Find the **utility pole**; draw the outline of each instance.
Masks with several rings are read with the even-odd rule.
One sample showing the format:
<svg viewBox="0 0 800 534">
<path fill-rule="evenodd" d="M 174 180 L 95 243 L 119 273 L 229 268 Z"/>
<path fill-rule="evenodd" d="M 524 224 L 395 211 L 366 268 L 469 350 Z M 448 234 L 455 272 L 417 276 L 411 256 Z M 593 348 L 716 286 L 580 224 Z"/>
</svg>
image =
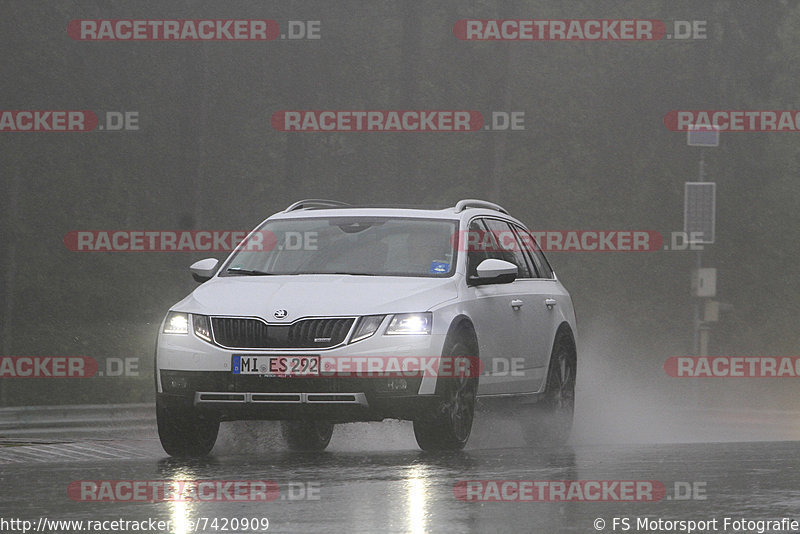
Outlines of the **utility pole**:
<svg viewBox="0 0 800 534">
<path fill-rule="evenodd" d="M 706 182 L 705 148 L 719 146 L 719 129 L 714 126 L 704 126 L 692 125 L 687 132 L 687 145 L 701 147 L 700 158 L 698 169 L 698 182 L 685 182 L 684 213 L 684 231 L 690 245 L 702 245 L 696 249 L 695 268 L 692 273 L 692 295 L 694 299 L 693 314 L 693 341 L 692 346 L 693 354 L 707 357 L 710 332 L 708 321 L 712 318 L 706 316 L 710 297 L 716 297 L 716 268 L 703 268 L 702 256 L 703 246 L 715 243 L 716 182 Z"/>
</svg>

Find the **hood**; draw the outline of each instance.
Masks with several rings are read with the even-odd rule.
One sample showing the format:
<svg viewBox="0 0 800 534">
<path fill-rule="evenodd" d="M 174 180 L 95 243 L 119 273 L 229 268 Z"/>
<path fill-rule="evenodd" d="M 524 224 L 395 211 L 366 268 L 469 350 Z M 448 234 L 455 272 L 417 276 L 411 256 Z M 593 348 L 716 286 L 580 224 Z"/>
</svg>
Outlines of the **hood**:
<svg viewBox="0 0 800 534">
<path fill-rule="evenodd" d="M 333 316 L 362 315 L 426 311 L 443 302 L 457 297 L 457 286 L 454 278 L 377 277 L 340 275 L 301 275 L 251 276 L 216 277 L 206 282 L 196 289 L 186 298 L 173 307 L 174 310 L 208 315 L 257 316 L 271 322 L 277 322 L 274 316 L 276 310 L 286 310 L 289 314 L 279 322 L 289 322 L 305 316 Z"/>
</svg>

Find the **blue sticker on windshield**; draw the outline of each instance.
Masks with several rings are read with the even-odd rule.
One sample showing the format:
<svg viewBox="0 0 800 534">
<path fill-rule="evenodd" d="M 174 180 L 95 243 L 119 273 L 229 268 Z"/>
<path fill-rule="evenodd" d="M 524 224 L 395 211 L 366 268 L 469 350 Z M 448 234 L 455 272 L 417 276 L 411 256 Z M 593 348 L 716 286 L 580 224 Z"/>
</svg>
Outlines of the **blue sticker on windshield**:
<svg viewBox="0 0 800 534">
<path fill-rule="evenodd" d="M 433 261 L 430 267 L 430 273 L 448 273 L 450 264 L 445 262 L 441 262 Z"/>
</svg>

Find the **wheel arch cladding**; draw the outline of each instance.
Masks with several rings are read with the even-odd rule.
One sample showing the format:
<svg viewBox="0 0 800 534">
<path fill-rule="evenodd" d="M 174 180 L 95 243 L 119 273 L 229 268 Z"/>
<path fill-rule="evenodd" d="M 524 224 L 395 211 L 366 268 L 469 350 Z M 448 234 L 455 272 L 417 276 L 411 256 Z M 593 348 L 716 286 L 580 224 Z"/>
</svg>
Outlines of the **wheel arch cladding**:
<svg viewBox="0 0 800 534">
<path fill-rule="evenodd" d="M 471 356 L 478 356 L 479 347 L 477 337 L 473 323 L 466 315 L 459 315 L 453 319 L 447 333 L 444 345 L 445 350 L 458 339 L 466 343 L 476 353 Z"/>
<path fill-rule="evenodd" d="M 575 337 L 572 328 L 568 322 L 564 321 L 559 326 L 554 337 L 553 346 L 551 349 L 551 353 L 559 339 L 564 339 L 567 341 L 569 349 L 574 359 L 577 360 L 577 349 Z"/>
</svg>

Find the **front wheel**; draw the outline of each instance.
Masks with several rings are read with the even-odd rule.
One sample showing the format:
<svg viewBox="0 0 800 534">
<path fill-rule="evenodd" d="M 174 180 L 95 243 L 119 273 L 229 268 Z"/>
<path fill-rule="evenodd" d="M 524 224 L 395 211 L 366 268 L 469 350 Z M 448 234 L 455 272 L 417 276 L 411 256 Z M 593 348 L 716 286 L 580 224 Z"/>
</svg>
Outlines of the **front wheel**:
<svg viewBox="0 0 800 534">
<path fill-rule="evenodd" d="M 157 402 L 157 424 L 159 436 L 163 448 L 170 456 L 179 457 L 200 457 L 208 455 L 213 448 L 217 438 L 220 424 L 218 419 L 212 417 L 199 414 L 191 408 L 169 408 Z"/>
<path fill-rule="evenodd" d="M 462 450 L 466 444 L 470 434 L 474 417 L 477 388 L 477 379 L 466 376 L 439 378 L 441 400 L 436 414 L 432 419 L 414 420 L 414 431 L 416 440 L 420 448 L 427 451 L 436 450 Z M 456 358 L 460 356 L 471 356 L 466 345 L 459 342 L 453 345 L 445 354 L 444 358 Z M 456 373 L 461 376 L 468 373 Z"/>
<path fill-rule="evenodd" d="M 282 424 L 282 433 L 290 449 L 294 451 L 322 451 L 327 447 L 331 439 L 334 427 L 333 423 L 322 421 L 284 421 Z"/>
</svg>

